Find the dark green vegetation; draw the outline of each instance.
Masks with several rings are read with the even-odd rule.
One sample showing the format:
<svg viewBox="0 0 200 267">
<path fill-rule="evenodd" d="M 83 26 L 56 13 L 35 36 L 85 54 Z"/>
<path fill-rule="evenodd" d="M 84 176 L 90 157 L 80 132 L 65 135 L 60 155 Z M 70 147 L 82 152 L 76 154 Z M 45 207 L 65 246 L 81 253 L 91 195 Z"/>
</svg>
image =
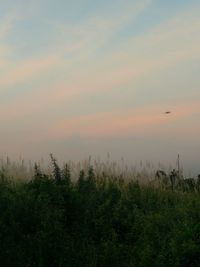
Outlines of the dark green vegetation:
<svg viewBox="0 0 200 267">
<path fill-rule="evenodd" d="M 190 192 L 157 189 L 151 186 L 142 186 L 135 182 L 126 183 L 118 177 L 107 177 L 106 173 L 99 176 L 95 175 L 92 166 L 87 173 L 81 171 L 77 181 L 72 183 L 70 179 L 70 172 L 68 164 L 61 170 L 52 156 L 53 171 L 52 175 L 43 174 L 39 167 L 35 165 L 35 175 L 31 181 L 23 182 L 18 182 L 5 176 L 1 171 L 0 180 L 0 266 L 60 266 L 72 266 L 76 267 L 81 266 L 153 266 L 200 266 L 200 194 L 196 191 Z"/>
</svg>

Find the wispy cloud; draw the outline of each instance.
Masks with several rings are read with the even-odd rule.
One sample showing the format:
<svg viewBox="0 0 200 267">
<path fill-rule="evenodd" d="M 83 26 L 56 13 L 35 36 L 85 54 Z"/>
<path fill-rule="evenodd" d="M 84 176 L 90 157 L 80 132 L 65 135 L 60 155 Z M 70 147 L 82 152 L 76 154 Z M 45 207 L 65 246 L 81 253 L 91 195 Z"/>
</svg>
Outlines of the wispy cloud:
<svg viewBox="0 0 200 267">
<path fill-rule="evenodd" d="M 12 30 L 15 23 L 19 18 L 19 15 L 15 12 L 11 12 L 0 20 L 0 40 L 5 39 L 6 37 L 10 32 Z"/>
<path fill-rule="evenodd" d="M 89 71 L 88 64 L 91 60 L 91 52 L 93 48 L 98 49 L 102 44 L 110 39 L 110 36 L 128 23 L 129 20 L 132 20 L 142 12 L 151 2 L 150 0 L 144 0 L 142 1 L 136 1 L 134 4 L 130 3 L 124 8 L 123 12 L 118 13 L 108 17 L 102 17 L 98 16 L 89 18 L 82 24 L 74 26 L 60 25 L 56 27 L 56 32 L 60 32 L 61 36 L 65 36 L 65 38 L 60 40 L 57 34 L 55 43 L 55 35 L 52 39 L 52 42 L 48 44 L 47 52 L 45 52 L 46 56 L 39 57 L 20 60 L 17 60 L 9 55 L 9 58 L 4 58 L 4 76 L 0 78 L 0 85 L 2 90 L 8 87 L 15 86 L 21 83 L 27 82 L 42 76 L 41 73 L 48 73 L 49 69 L 57 71 L 57 70 L 63 63 L 66 56 L 70 57 L 70 60 L 65 60 L 65 64 L 64 68 L 70 69 L 71 67 L 74 71 L 75 76 L 77 72 L 76 68 L 81 76 L 81 70 L 82 62 L 88 61 L 85 66 Z M 0 38 L 6 37 L 14 25 L 14 22 L 19 19 L 19 15 L 15 13 L 6 16 L 3 21 L 2 26 L 0 29 Z M 15 54 L 17 51 L 17 47 L 15 47 Z M 0 49 L 5 52 L 5 48 Z M 92 66 L 89 63 L 89 68 Z"/>
<path fill-rule="evenodd" d="M 111 38 L 115 34 L 121 30 L 129 23 L 139 16 L 152 2 L 152 0 L 138 0 L 133 2 L 128 0 L 125 4 L 123 1 L 116 1 L 115 5 L 112 6 L 113 10 L 110 10 L 109 14 L 105 15 L 99 14 L 93 15 L 91 16 L 81 23 L 77 24 L 67 25 L 63 23 L 56 23 L 56 29 L 61 35 L 62 41 L 66 41 L 66 52 L 73 50 L 79 50 L 80 48 L 85 49 L 89 51 L 88 46 L 96 47 L 100 46 Z"/>
<path fill-rule="evenodd" d="M 109 39 L 111 35 L 130 20 L 139 15 L 152 1 L 141 1 L 134 4 L 126 6 L 125 15 L 121 14 L 114 15 L 109 18 L 104 18 L 97 17 L 91 18 L 82 25 L 72 26 L 59 26 L 60 30 L 72 43 L 67 43 L 60 45 L 51 44 L 50 54 L 44 58 L 32 59 L 16 62 L 8 69 L 4 76 L 0 81 L 1 87 L 5 87 L 15 85 L 24 81 L 26 82 L 39 76 L 41 71 L 46 72 L 50 68 L 56 71 L 66 54 L 70 53 L 70 61 L 65 61 L 65 66 L 70 65 L 73 71 L 70 76 L 75 78 L 74 85 L 70 84 L 66 84 L 67 87 L 79 90 L 95 90 L 95 88 L 100 88 L 100 90 L 111 88 L 117 85 L 129 82 L 135 82 L 137 78 L 161 68 L 180 63 L 183 61 L 196 58 L 199 54 L 198 37 L 197 33 L 200 27 L 198 17 L 194 17 L 194 9 L 185 14 L 181 14 L 162 25 L 145 35 L 140 37 L 127 39 L 125 43 L 121 48 L 121 51 L 117 50 L 112 52 L 102 59 L 100 57 L 96 62 L 92 60 L 93 56 L 91 52 L 93 48 L 98 49 L 102 41 L 104 42 Z M 13 16 L 8 17 L 4 26 L 2 32 L 8 31 L 16 18 Z M 186 19 L 187 28 L 183 31 L 182 26 Z M 52 48 L 54 51 L 55 63 L 52 54 Z M 186 42 L 183 41 L 188 38 L 189 33 L 190 40 Z M 76 76 L 80 76 L 77 84 Z M 12 80 L 8 77 L 12 76 Z"/>
<path fill-rule="evenodd" d="M 179 103 L 174 107 L 171 115 L 167 116 L 164 112 L 163 106 L 159 105 L 142 108 L 133 109 L 126 110 L 119 112 L 104 112 L 92 115 L 81 116 L 79 117 L 74 117 L 58 123 L 58 124 L 53 126 L 49 133 L 49 137 L 53 138 L 68 138 L 74 135 L 77 136 L 98 138 L 114 136 L 143 136 L 151 134 L 155 134 L 157 135 L 162 132 L 164 126 L 165 131 L 171 124 L 180 120 L 184 118 L 185 119 L 195 114 L 200 114 L 199 103 L 195 102 L 191 103 Z"/>
<path fill-rule="evenodd" d="M 54 68 L 55 69 L 57 65 L 58 63 L 59 65 L 59 60 L 57 57 L 53 56 L 48 56 L 50 57 L 39 58 L 27 60 L 20 62 L 11 63 L 7 71 L 7 73 L 5 73 L 3 77 L 0 77 L 0 82 L 1 90 L 5 89 L 7 87 L 12 86 L 16 86 L 21 83 L 29 81 L 31 82 L 32 79 L 36 79 L 46 72 L 47 73 L 50 69 Z"/>
<path fill-rule="evenodd" d="M 133 84 L 135 90 L 137 90 L 138 80 L 141 84 L 141 78 L 171 67 L 180 64 L 193 60 L 197 60 L 200 56 L 200 49 L 198 44 L 200 40 L 198 32 L 200 31 L 200 21 L 197 10 L 199 7 L 186 11 L 185 10 L 178 14 L 155 29 L 151 30 L 146 34 L 141 36 L 127 39 L 121 47 L 109 52 L 106 57 L 100 58 L 96 61 L 92 61 L 92 56 L 83 57 L 85 49 L 79 49 L 79 58 L 74 62 L 80 62 L 80 69 L 77 63 L 76 71 L 71 76 L 73 81 L 67 82 L 64 91 L 60 91 L 60 95 L 63 97 L 65 93 L 68 94 L 68 90 L 78 90 L 81 94 L 90 91 L 94 92 L 96 90 L 102 92 L 109 89 L 113 89 L 117 86 L 121 86 L 129 84 Z M 92 50 L 90 46 L 87 46 L 88 50 Z M 187 25 L 183 31 L 183 25 Z M 84 62 L 84 68 L 82 68 L 82 62 Z"/>
<path fill-rule="evenodd" d="M 132 38 L 128 38 L 121 48 L 113 51 L 109 51 L 109 54 L 95 61 L 93 59 L 93 55 L 89 54 L 95 42 L 97 46 L 102 44 L 98 44 L 99 33 L 107 33 L 105 37 L 109 39 L 114 29 L 118 30 L 120 22 L 124 23 L 125 17 L 120 21 L 120 14 L 114 16 L 104 21 L 105 18 L 91 19 L 83 24 L 64 32 L 71 41 L 77 38 L 72 36 L 78 35 L 77 46 L 74 44 L 78 51 L 72 51 L 73 45 L 60 48 L 60 45 L 51 44 L 55 51 L 44 56 L 32 59 L 26 59 L 22 61 L 7 61 L 7 71 L 5 63 L 4 74 L 0 79 L 0 83 L 2 90 L 5 88 L 18 85 L 25 82 L 30 82 L 35 79 L 42 79 L 43 74 L 49 75 L 53 72 L 61 72 L 65 73 L 70 72 L 70 78 L 64 79 L 58 75 L 58 80 L 55 79 L 55 90 L 51 90 L 51 94 L 58 96 L 62 98 L 69 95 L 69 91 L 74 91 L 78 94 L 82 94 L 92 91 L 101 92 L 121 86 L 129 84 L 133 84 L 134 90 L 137 90 L 137 82 L 140 78 L 165 68 L 190 60 L 197 59 L 200 54 L 200 49 L 198 43 L 200 37 L 196 34 L 200 29 L 197 8 L 182 12 L 176 16 L 148 33 L 139 37 Z M 128 19 L 136 17 L 145 8 L 150 4 L 150 1 L 137 2 L 137 5 L 132 4 L 132 8 L 128 7 L 124 13 L 128 12 Z M 71 55 L 69 60 L 64 59 L 66 53 L 70 53 Z M 52 81 L 48 86 L 48 81 L 45 80 L 45 87 L 52 86 Z M 90 42 L 83 42 L 84 38 L 90 39 Z M 187 25 L 184 31 L 182 25 Z M 78 41 L 82 41 L 84 44 L 80 45 Z M 34 92 L 32 94 L 38 94 L 38 91 Z M 8 19 L 8 21 L 13 21 L 13 19 Z M 133 9 L 135 12 L 132 16 Z M 69 31 L 72 34 L 68 35 Z M 186 38 L 189 41 L 185 42 Z"/>
</svg>

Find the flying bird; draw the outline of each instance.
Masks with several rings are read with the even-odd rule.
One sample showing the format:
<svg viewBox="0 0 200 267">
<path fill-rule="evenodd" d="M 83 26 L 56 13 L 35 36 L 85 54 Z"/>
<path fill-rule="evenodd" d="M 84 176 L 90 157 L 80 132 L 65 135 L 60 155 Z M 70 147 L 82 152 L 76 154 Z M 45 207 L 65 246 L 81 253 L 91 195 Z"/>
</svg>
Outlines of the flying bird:
<svg viewBox="0 0 200 267">
<path fill-rule="evenodd" d="M 171 111 L 167 111 L 163 114 L 171 114 Z"/>
</svg>

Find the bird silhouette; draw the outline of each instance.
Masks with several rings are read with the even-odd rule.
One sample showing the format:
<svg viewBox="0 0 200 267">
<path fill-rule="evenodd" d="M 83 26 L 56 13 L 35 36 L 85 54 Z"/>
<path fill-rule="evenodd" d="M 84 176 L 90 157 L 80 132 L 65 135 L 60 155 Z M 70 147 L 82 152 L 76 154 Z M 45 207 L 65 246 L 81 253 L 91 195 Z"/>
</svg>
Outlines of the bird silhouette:
<svg viewBox="0 0 200 267">
<path fill-rule="evenodd" d="M 163 114 L 171 114 L 171 111 L 167 111 Z"/>
</svg>

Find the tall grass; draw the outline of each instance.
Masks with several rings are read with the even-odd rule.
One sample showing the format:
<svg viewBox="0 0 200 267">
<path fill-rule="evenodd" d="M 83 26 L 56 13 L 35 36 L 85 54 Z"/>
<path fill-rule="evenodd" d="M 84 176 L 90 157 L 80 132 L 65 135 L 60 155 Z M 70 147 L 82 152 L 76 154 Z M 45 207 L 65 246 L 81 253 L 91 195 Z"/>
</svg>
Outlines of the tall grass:
<svg viewBox="0 0 200 267">
<path fill-rule="evenodd" d="M 125 164 L 120 167 L 111 161 L 104 163 L 97 161 L 88 160 L 77 164 L 69 162 L 60 167 L 56 159 L 51 154 L 51 162 L 46 170 L 41 167 L 39 163 L 27 167 L 23 161 L 16 163 L 11 163 L 8 159 L 1 162 L 0 185 L 0 260 L 1 266 L 14 266 L 18 267 L 33 266 L 68 266 L 72 267 L 87 266 L 123 266 L 186 266 L 199 266 L 200 258 L 200 191 L 190 187 L 178 187 L 173 190 L 169 185 L 161 186 L 163 181 L 157 187 L 155 173 L 152 167 L 144 168 L 141 162 L 141 173 L 134 169 L 128 168 Z M 17 180 L 15 175 L 14 170 L 17 174 Z M 148 173 L 149 168 L 152 172 Z"/>
<path fill-rule="evenodd" d="M 111 160 L 108 154 L 107 160 L 103 161 L 99 159 L 93 159 L 90 157 L 82 161 L 74 162 L 70 160 L 59 164 L 63 167 L 67 164 L 70 169 L 72 180 L 76 181 L 79 174 L 82 169 L 85 173 L 92 165 L 96 176 L 102 176 L 102 174 L 111 177 L 120 177 L 127 181 L 131 180 L 138 181 L 143 184 L 147 184 L 151 181 L 155 179 L 155 174 L 157 169 L 161 169 L 168 173 L 172 171 L 173 167 L 167 167 L 160 163 L 157 164 L 157 166 L 153 164 L 148 161 L 140 161 L 139 164 L 135 164 L 131 166 L 126 164 L 122 157 L 121 162 L 116 162 Z M 0 171 L 5 173 L 8 176 L 17 180 L 29 180 L 33 177 L 34 173 L 34 168 L 35 162 L 30 161 L 20 158 L 16 161 L 11 160 L 9 157 L 3 158 L 3 156 L 0 160 Z M 44 163 L 44 160 L 38 160 L 37 164 L 42 171 L 49 175 L 53 171 L 53 167 L 51 163 L 51 157 L 49 163 Z"/>
</svg>

